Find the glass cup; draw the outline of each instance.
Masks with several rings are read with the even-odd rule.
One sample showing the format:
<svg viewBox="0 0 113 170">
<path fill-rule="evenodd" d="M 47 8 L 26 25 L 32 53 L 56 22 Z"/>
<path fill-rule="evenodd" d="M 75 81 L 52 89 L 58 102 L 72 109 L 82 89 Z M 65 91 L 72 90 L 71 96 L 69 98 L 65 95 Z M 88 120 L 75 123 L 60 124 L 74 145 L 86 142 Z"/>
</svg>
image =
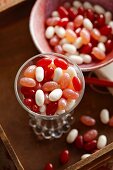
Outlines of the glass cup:
<svg viewBox="0 0 113 170">
<path fill-rule="evenodd" d="M 66 56 L 55 53 L 47 53 L 43 54 L 40 54 L 33 57 L 27 60 L 20 68 L 16 75 L 14 87 L 16 96 L 18 101 L 23 108 L 28 112 L 30 117 L 29 124 L 33 129 L 34 133 L 38 136 L 39 139 L 46 139 L 59 138 L 61 137 L 63 133 L 65 133 L 69 131 L 71 127 L 71 125 L 74 121 L 74 119 L 73 115 L 75 107 L 78 105 L 81 100 L 83 96 L 85 85 L 84 81 L 84 77 L 81 70 L 80 69 L 77 65 L 71 63 L 71 61 Z M 41 114 L 39 111 L 38 113 L 34 112 L 27 107 L 24 103 L 23 101 L 24 97 L 22 93 L 21 94 L 21 89 L 20 80 L 23 76 L 23 72 L 25 71 L 27 67 L 34 64 L 40 59 L 45 57 L 54 59 L 55 58 L 61 58 L 65 60 L 68 64 L 74 68 L 82 84 L 82 88 L 79 92 L 79 96 L 76 100 L 73 107 L 68 111 L 63 112 L 65 113 L 59 114 L 51 115 Z"/>
</svg>

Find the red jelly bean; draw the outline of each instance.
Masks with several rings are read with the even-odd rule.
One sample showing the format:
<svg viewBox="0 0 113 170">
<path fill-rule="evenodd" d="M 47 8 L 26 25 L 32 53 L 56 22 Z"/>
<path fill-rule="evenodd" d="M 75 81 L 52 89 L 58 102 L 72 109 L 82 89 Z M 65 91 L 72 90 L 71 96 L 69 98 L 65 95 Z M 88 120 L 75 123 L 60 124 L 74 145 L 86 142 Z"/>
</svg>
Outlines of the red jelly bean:
<svg viewBox="0 0 113 170">
<path fill-rule="evenodd" d="M 58 9 L 58 12 L 61 18 L 64 18 L 68 16 L 68 11 L 62 6 L 61 5 Z"/>
<path fill-rule="evenodd" d="M 83 137 L 84 136 L 81 135 L 77 136 L 77 137 L 75 141 L 75 146 L 78 148 L 83 148 L 84 144 Z"/>
<path fill-rule="evenodd" d="M 58 23 L 58 25 L 64 27 L 68 24 L 69 20 L 68 18 L 62 18 Z"/>
<path fill-rule="evenodd" d="M 73 77 L 72 81 L 73 83 L 74 88 L 76 91 L 80 91 L 82 87 L 82 85 L 80 79 L 77 77 Z"/>
<path fill-rule="evenodd" d="M 105 25 L 105 16 L 102 14 L 101 14 L 97 17 L 97 21 L 100 28 L 101 27 Z"/>
<path fill-rule="evenodd" d="M 77 15 L 77 10 L 76 12 L 73 8 L 69 8 L 68 13 L 69 11 L 69 16 L 70 20 L 74 20 Z"/>
<path fill-rule="evenodd" d="M 57 109 L 58 105 L 58 103 L 56 102 L 52 102 L 48 104 L 46 108 L 46 114 L 49 115 L 54 115 Z"/>
<path fill-rule="evenodd" d="M 54 168 L 52 164 L 53 163 L 47 163 L 44 168 L 44 170 L 54 170 Z"/>
<path fill-rule="evenodd" d="M 113 116 L 112 116 L 109 121 L 109 126 L 112 127 L 113 127 Z"/>
<path fill-rule="evenodd" d="M 24 96 L 29 98 L 30 97 L 34 97 L 36 91 L 32 88 L 23 87 L 22 85 L 21 90 L 21 92 Z"/>
<path fill-rule="evenodd" d="M 95 119 L 91 118 L 93 117 L 83 115 L 83 116 L 80 117 L 80 120 L 84 125 L 89 126 L 94 126 L 96 122 Z"/>
<path fill-rule="evenodd" d="M 92 37 L 91 36 L 91 40 L 90 41 L 93 47 L 97 46 L 98 42 L 97 40 Z"/>
<path fill-rule="evenodd" d="M 36 66 L 39 66 L 44 68 L 45 67 L 46 67 L 51 64 L 52 60 L 53 59 L 47 58 L 43 58 L 39 60 L 38 60 L 36 64 Z"/>
<path fill-rule="evenodd" d="M 89 142 L 93 140 L 97 137 L 98 133 L 97 130 L 93 129 L 92 129 L 88 131 L 83 135 L 84 141 Z"/>
<path fill-rule="evenodd" d="M 111 34 L 112 30 L 112 28 L 108 25 L 106 25 L 101 28 L 100 29 L 100 33 L 103 35 L 107 36 Z"/>
<path fill-rule="evenodd" d="M 109 39 L 108 39 L 105 44 L 106 50 L 107 53 L 111 52 L 113 49 L 113 41 Z"/>
<path fill-rule="evenodd" d="M 54 61 L 55 66 L 58 67 L 59 67 L 65 70 L 67 69 L 68 65 L 66 61 L 62 59 L 58 58 L 57 57 Z"/>
<path fill-rule="evenodd" d="M 54 68 L 52 67 L 47 67 L 49 68 L 45 69 L 44 78 L 44 83 L 46 81 L 50 81 L 52 78 L 52 76 L 54 72 Z"/>
<path fill-rule="evenodd" d="M 34 100 L 31 98 L 25 98 L 23 101 L 26 106 L 28 107 L 32 107 L 33 103 L 34 105 Z"/>
<path fill-rule="evenodd" d="M 85 12 L 85 16 L 92 21 L 94 21 L 94 13 L 91 9 L 87 9 Z"/>
<path fill-rule="evenodd" d="M 65 150 L 61 152 L 60 157 L 60 161 L 62 164 L 66 164 L 69 160 L 69 151 L 67 150 Z"/>
<path fill-rule="evenodd" d="M 31 109 L 32 111 L 37 113 L 39 111 L 39 107 L 35 104 L 34 104 Z"/>
<path fill-rule="evenodd" d="M 92 45 L 93 44 L 89 43 L 88 44 L 81 47 L 80 49 L 80 53 L 86 54 L 90 54 L 92 50 Z"/>
<path fill-rule="evenodd" d="M 78 10 L 78 15 L 84 15 L 85 13 L 85 9 L 83 7 L 79 7 Z"/>
<path fill-rule="evenodd" d="M 97 145 L 97 141 L 95 140 L 93 140 L 89 142 L 84 144 L 84 148 L 86 151 L 90 151 L 90 152 L 96 149 Z"/>
</svg>

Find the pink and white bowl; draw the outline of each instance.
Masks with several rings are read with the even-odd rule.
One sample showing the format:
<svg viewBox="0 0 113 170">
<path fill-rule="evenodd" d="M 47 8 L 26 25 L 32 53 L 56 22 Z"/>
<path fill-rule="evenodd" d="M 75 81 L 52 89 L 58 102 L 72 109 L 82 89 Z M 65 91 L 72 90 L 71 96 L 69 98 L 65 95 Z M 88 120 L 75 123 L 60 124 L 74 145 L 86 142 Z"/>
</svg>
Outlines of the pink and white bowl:
<svg viewBox="0 0 113 170">
<path fill-rule="evenodd" d="M 66 1 L 73 2 L 72 0 L 53 0 L 55 1 L 49 0 L 37 0 L 32 9 L 30 17 L 30 24 L 29 22 L 31 36 L 35 45 L 37 48 L 41 53 L 52 52 L 52 50 L 47 41 L 45 37 L 45 22 L 46 18 L 48 18 L 51 14 L 51 12 L 55 10 Z M 108 54 L 104 60 L 96 62 L 97 61 L 93 61 L 89 64 L 83 64 L 79 65 L 82 71 L 91 71 L 102 67 L 112 62 L 113 60 L 113 50 Z M 107 10 L 112 12 L 113 6 L 113 0 L 99 0 L 101 1 L 95 0 L 88 0 L 93 4 L 98 4 L 102 6 Z M 81 0 L 81 2 L 84 2 L 84 0 Z"/>
</svg>

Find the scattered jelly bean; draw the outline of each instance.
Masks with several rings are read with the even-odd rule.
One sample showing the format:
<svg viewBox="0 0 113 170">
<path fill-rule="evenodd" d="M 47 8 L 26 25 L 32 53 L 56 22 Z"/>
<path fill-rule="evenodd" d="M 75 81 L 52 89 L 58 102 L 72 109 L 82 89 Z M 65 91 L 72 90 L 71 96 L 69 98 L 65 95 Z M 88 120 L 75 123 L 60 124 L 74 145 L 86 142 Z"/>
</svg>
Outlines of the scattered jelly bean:
<svg viewBox="0 0 113 170">
<path fill-rule="evenodd" d="M 106 146 L 107 142 L 107 137 L 104 135 L 100 135 L 97 141 L 97 148 L 100 149 L 104 148 Z"/>
<path fill-rule="evenodd" d="M 113 127 L 113 116 L 112 116 L 109 121 L 109 126 L 112 127 Z"/>
<path fill-rule="evenodd" d="M 50 65 L 52 61 L 52 59 L 48 58 L 43 58 L 41 59 L 36 62 L 36 66 L 38 67 L 39 66 L 44 68 L 49 66 L 47 65 Z"/>
<path fill-rule="evenodd" d="M 57 110 L 58 104 L 57 102 L 53 102 L 49 103 L 46 107 L 46 114 L 49 115 L 54 115 Z"/>
<path fill-rule="evenodd" d="M 63 150 L 60 155 L 60 161 L 62 164 L 66 164 L 69 160 L 69 150 Z"/>
<path fill-rule="evenodd" d="M 76 147 L 82 149 L 84 145 L 84 142 L 83 137 L 84 136 L 81 135 L 77 136 L 76 141 L 75 139 L 75 143 L 74 141 Z"/>
<path fill-rule="evenodd" d="M 35 87 L 36 85 L 36 81 L 34 79 L 25 77 L 22 77 L 20 80 L 20 85 L 27 87 Z"/>
<path fill-rule="evenodd" d="M 58 109 L 60 110 L 64 110 L 65 109 L 67 104 L 67 100 L 63 98 L 61 98 L 58 102 Z"/>
<path fill-rule="evenodd" d="M 47 163 L 44 168 L 44 170 L 54 170 L 53 164 L 51 163 Z"/>
<path fill-rule="evenodd" d="M 61 90 L 62 89 L 64 89 L 68 87 L 70 83 L 71 79 L 69 74 L 68 73 L 64 73 L 61 78 L 59 82 Z"/>
<path fill-rule="evenodd" d="M 77 77 L 73 77 L 72 82 L 73 82 L 73 86 L 76 91 L 80 91 L 82 89 L 82 85 L 80 79 Z"/>
<path fill-rule="evenodd" d="M 59 86 L 57 82 L 51 81 L 47 81 L 49 82 L 44 83 L 42 87 L 43 91 L 47 91 L 46 92 L 52 91 L 58 88 L 59 88 Z"/>
<path fill-rule="evenodd" d="M 42 106 L 44 103 L 44 94 L 42 90 L 37 90 L 35 96 L 35 101 L 38 106 Z"/>
<path fill-rule="evenodd" d="M 97 137 L 98 133 L 96 129 L 92 129 L 88 131 L 83 135 L 83 137 L 85 142 L 89 142 L 93 140 Z"/>
<path fill-rule="evenodd" d="M 52 91 L 49 95 L 49 100 L 55 102 L 53 101 L 57 101 L 61 98 L 62 94 L 62 90 L 60 89 L 56 89 Z"/>
<path fill-rule="evenodd" d="M 23 75 L 26 77 L 33 78 L 34 79 L 35 78 L 35 74 L 36 66 L 34 65 L 32 65 L 28 67 L 27 68 L 24 72 Z"/>
<path fill-rule="evenodd" d="M 62 59 L 58 58 L 56 58 L 55 60 L 54 58 L 54 63 L 56 67 L 59 67 L 65 70 L 67 69 L 68 65 L 66 61 Z"/>
<path fill-rule="evenodd" d="M 80 95 L 76 92 L 70 89 L 64 89 L 63 92 L 63 96 L 67 99 L 77 99 L 79 96 Z"/>
<path fill-rule="evenodd" d="M 93 118 L 89 116 L 83 115 L 80 117 L 80 120 L 84 125 L 89 126 L 94 126 L 96 122 L 94 118 Z"/>
<path fill-rule="evenodd" d="M 36 76 L 36 80 L 39 82 L 43 81 L 44 77 L 44 69 L 41 67 L 37 67 L 36 70 L 35 74 Z"/>
<path fill-rule="evenodd" d="M 76 129 L 72 129 L 68 134 L 66 139 L 67 143 L 71 144 L 72 143 L 74 142 L 78 135 L 78 130 Z"/>
<path fill-rule="evenodd" d="M 97 141 L 95 140 L 93 140 L 89 142 L 84 144 L 84 149 L 89 152 L 90 152 L 96 149 L 97 147 Z"/>
<path fill-rule="evenodd" d="M 100 119 L 103 124 L 108 124 L 110 118 L 109 117 L 109 111 L 106 109 L 102 109 L 100 113 Z"/>
</svg>

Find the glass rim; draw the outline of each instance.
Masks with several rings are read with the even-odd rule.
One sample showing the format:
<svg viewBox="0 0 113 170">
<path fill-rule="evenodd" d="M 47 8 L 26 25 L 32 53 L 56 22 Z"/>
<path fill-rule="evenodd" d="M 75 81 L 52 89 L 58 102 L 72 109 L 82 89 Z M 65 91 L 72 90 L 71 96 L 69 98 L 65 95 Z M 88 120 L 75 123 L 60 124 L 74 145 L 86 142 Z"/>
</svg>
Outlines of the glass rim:
<svg viewBox="0 0 113 170">
<path fill-rule="evenodd" d="M 71 111 L 72 112 L 73 109 L 75 109 L 75 108 L 80 102 L 83 96 L 85 87 L 85 82 L 84 77 L 82 71 L 78 65 L 77 64 L 73 64 L 66 55 L 59 54 L 57 53 L 52 52 L 50 53 L 44 53 L 38 54 L 30 58 L 23 63 L 20 67 L 16 75 L 14 83 L 14 89 L 16 97 L 21 106 L 30 114 L 33 116 L 35 116 L 35 118 L 41 118 L 46 120 L 50 120 L 59 119 L 57 118 L 61 117 L 68 115 Z M 65 112 L 58 115 L 42 115 L 38 113 L 34 112 L 31 110 L 26 106 L 25 105 L 22 101 L 19 95 L 17 87 L 18 87 L 18 84 L 17 84 L 19 76 L 22 70 L 26 65 L 27 64 L 34 59 L 38 57 L 45 56 L 47 55 L 59 56 L 64 59 L 65 59 L 71 64 L 74 66 L 76 66 L 79 71 L 81 76 L 80 76 L 82 80 L 82 89 L 80 94 L 74 106 L 70 111 Z"/>
</svg>

